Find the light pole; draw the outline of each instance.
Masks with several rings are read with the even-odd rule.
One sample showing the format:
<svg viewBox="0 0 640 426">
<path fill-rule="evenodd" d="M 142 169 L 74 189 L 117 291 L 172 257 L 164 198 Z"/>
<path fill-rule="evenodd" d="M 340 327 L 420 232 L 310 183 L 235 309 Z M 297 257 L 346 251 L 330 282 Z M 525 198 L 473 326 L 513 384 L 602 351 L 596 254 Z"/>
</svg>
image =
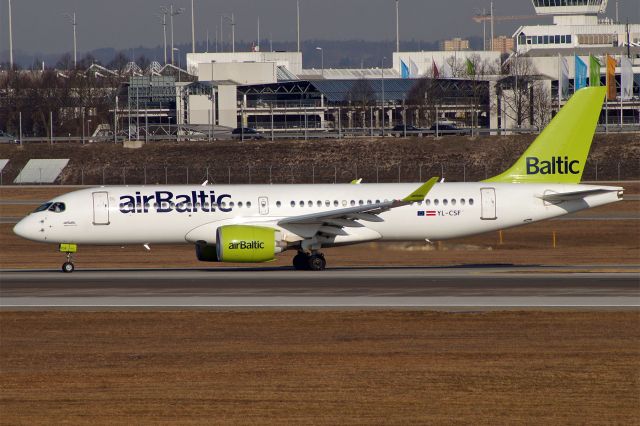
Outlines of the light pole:
<svg viewBox="0 0 640 426">
<path fill-rule="evenodd" d="M 191 16 L 192 44 L 192 53 L 195 53 L 195 27 L 194 8 L 194 0 L 191 0 Z"/>
<path fill-rule="evenodd" d="M 400 52 L 400 47 L 399 28 L 399 0 L 395 0 L 396 12 L 396 52 Z"/>
<path fill-rule="evenodd" d="M 10 64 L 10 68 L 13 69 L 14 62 L 13 59 L 13 43 L 12 22 L 12 13 L 11 0 L 8 0 L 8 4 L 9 26 L 9 48 Z"/>
<path fill-rule="evenodd" d="M 321 65 L 322 75 L 324 78 L 324 55 L 323 48 L 319 47 L 316 47 L 316 50 L 320 51 L 321 55 Z"/>
<path fill-rule="evenodd" d="M 174 65 L 174 38 L 173 21 L 173 17 L 182 14 L 186 9 L 182 8 L 175 9 L 173 3 L 168 7 L 162 7 L 161 10 L 164 14 L 168 14 L 170 17 L 170 22 L 171 54 L 171 64 Z"/>
<path fill-rule="evenodd" d="M 164 62 L 165 66 L 167 63 L 167 44 L 166 23 L 166 17 L 168 12 L 165 7 L 161 7 L 161 14 L 160 14 L 156 16 L 161 17 L 161 23 L 163 27 L 163 43 L 164 49 L 163 48 Z"/>
<path fill-rule="evenodd" d="M 301 52 L 300 39 L 300 1 L 296 0 L 297 21 L 297 52 Z"/>
<path fill-rule="evenodd" d="M 384 137 L 385 133 L 385 93 L 384 72 L 384 65 L 386 58 L 387 57 L 383 57 L 381 63 L 381 74 L 382 78 L 381 78 L 382 100 L 382 137 Z"/>
<path fill-rule="evenodd" d="M 216 119 L 215 96 L 215 92 L 213 80 L 214 78 L 214 69 L 213 71 L 214 66 L 213 65 L 215 61 L 211 60 L 211 102 L 212 102 L 211 106 L 212 110 L 211 119 L 212 125 L 211 130 L 213 139 L 215 139 L 215 131 Z"/>
<path fill-rule="evenodd" d="M 77 47 L 76 28 L 77 24 L 76 17 L 76 13 L 74 12 L 71 14 L 67 13 L 63 15 L 69 19 L 72 24 L 73 30 L 73 46 L 74 64 L 74 68 L 78 67 L 77 66 Z"/>
<path fill-rule="evenodd" d="M 226 20 L 230 23 L 232 31 L 232 52 L 235 53 L 235 23 L 234 14 L 232 13 L 229 15 L 223 15 L 222 18 Z"/>
<path fill-rule="evenodd" d="M 172 50 L 172 56 L 173 58 L 173 53 L 174 51 L 178 52 L 178 60 L 179 78 L 179 83 L 181 80 L 181 62 L 180 49 L 176 47 L 175 46 Z"/>
</svg>

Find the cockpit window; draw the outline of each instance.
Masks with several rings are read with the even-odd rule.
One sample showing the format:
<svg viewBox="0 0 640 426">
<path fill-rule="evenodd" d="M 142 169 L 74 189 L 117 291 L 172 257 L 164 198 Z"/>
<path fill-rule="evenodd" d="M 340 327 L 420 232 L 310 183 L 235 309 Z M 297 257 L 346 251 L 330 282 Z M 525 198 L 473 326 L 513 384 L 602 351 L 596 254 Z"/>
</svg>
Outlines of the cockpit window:
<svg viewBox="0 0 640 426">
<path fill-rule="evenodd" d="M 65 211 L 66 207 L 64 203 L 60 202 L 55 202 L 53 203 L 52 203 L 48 210 L 56 213 L 60 213 Z"/>
<path fill-rule="evenodd" d="M 39 212 L 47 210 L 52 204 L 52 203 L 48 202 L 50 203 L 46 203 L 38 207 L 34 212 Z"/>
</svg>

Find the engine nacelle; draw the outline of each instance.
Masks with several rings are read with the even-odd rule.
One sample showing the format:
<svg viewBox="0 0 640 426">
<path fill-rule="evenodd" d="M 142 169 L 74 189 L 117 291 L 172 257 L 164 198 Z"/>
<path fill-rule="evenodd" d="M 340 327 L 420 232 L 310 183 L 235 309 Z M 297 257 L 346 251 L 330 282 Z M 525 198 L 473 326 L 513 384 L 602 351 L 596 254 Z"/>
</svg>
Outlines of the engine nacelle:
<svg viewBox="0 0 640 426">
<path fill-rule="evenodd" d="M 203 244 L 196 244 L 195 247 L 196 252 L 196 256 L 199 261 L 206 262 L 219 262 L 216 246 L 207 245 Z"/>
<path fill-rule="evenodd" d="M 217 229 L 216 247 L 217 249 L 217 258 L 223 262 L 246 263 L 255 263 L 271 261 L 275 259 L 275 254 L 283 250 L 278 246 L 277 235 L 277 230 L 273 228 L 244 225 L 227 225 Z"/>
</svg>

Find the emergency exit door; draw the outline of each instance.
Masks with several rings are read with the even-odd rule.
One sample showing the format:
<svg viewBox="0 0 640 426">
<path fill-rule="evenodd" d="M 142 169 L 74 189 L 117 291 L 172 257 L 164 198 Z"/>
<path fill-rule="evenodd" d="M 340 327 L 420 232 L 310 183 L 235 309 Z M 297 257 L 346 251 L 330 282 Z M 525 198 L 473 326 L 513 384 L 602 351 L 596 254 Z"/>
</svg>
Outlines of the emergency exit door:
<svg viewBox="0 0 640 426">
<path fill-rule="evenodd" d="M 259 212 L 260 215 L 268 215 L 269 213 L 269 207 L 268 198 L 263 196 L 258 198 Z"/>
<path fill-rule="evenodd" d="M 493 220 L 497 219 L 496 212 L 496 196 L 494 188 L 481 188 L 481 220 Z"/>
<path fill-rule="evenodd" d="M 108 192 L 93 192 L 93 225 L 109 225 L 109 207 Z"/>
</svg>

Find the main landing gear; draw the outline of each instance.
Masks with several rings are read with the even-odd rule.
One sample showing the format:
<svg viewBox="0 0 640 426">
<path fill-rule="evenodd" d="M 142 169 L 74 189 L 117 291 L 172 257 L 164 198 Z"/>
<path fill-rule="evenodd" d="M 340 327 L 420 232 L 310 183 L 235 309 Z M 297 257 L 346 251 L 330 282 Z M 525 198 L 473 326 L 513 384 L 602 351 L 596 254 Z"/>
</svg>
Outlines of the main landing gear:
<svg viewBox="0 0 640 426">
<path fill-rule="evenodd" d="M 322 253 L 316 252 L 309 254 L 299 251 L 297 255 L 293 259 L 293 265 L 296 270 L 307 270 L 318 271 L 326 269 L 326 261 L 324 256 Z"/>
</svg>

